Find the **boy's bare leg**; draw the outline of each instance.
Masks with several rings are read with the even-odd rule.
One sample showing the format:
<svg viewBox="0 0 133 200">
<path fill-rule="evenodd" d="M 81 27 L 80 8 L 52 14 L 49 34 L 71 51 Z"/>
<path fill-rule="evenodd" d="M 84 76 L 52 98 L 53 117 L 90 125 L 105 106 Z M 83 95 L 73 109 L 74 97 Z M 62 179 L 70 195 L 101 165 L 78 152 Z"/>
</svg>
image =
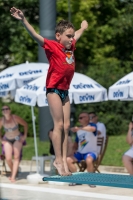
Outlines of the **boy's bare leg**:
<svg viewBox="0 0 133 200">
<path fill-rule="evenodd" d="M 66 176 L 67 174 L 65 171 L 63 161 L 61 147 L 61 143 L 64 126 L 63 128 L 63 119 L 64 121 L 63 110 L 62 103 L 60 97 L 55 93 L 48 93 L 47 96 L 49 106 L 50 110 L 53 120 L 54 124 L 54 128 L 53 132 L 52 141 L 55 153 L 55 160 L 53 164 L 57 169 L 59 174 L 63 176 Z"/>
<path fill-rule="evenodd" d="M 63 144 L 62 148 L 63 154 L 63 160 L 65 171 L 68 175 L 71 175 L 71 173 L 68 168 L 67 161 L 67 154 L 68 138 L 68 134 L 70 126 L 70 104 L 69 97 L 67 97 L 63 103 L 63 107 L 64 119 L 64 131 Z"/>
</svg>

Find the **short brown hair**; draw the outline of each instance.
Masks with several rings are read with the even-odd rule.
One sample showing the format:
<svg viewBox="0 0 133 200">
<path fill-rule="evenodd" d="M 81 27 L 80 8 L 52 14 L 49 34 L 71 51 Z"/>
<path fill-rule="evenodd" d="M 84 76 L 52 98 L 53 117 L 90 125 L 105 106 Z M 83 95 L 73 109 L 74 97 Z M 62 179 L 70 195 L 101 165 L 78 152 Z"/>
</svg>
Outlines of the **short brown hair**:
<svg viewBox="0 0 133 200">
<path fill-rule="evenodd" d="M 55 31 L 55 33 L 59 33 L 62 34 L 66 29 L 73 28 L 71 29 L 75 30 L 74 25 L 70 22 L 66 20 L 61 20 L 61 22 L 60 20 L 56 26 Z"/>
</svg>

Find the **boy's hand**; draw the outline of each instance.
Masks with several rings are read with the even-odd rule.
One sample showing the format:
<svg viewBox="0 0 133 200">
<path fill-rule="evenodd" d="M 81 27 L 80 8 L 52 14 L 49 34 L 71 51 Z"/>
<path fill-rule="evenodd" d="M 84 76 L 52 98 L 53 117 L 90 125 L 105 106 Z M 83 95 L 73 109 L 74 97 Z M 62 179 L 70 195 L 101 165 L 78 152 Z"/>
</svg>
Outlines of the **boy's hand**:
<svg viewBox="0 0 133 200">
<path fill-rule="evenodd" d="M 13 6 L 10 10 L 12 16 L 17 19 L 22 21 L 24 19 L 24 15 L 22 11 L 14 7 Z"/>
<path fill-rule="evenodd" d="M 85 20 L 83 20 L 81 24 L 81 28 L 84 30 L 86 30 L 88 27 L 88 22 Z"/>
</svg>

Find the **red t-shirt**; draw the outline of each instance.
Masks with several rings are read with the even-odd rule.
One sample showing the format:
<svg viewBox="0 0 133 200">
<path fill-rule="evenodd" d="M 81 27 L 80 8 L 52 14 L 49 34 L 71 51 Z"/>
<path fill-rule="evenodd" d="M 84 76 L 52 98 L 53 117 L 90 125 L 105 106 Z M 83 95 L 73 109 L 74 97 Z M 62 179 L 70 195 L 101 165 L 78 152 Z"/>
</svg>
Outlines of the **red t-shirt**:
<svg viewBox="0 0 133 200">
<path fill-rule="evenodd" d="M 64 46 L 56 41 L 52 40 L 47 40 L 49 39 L 44 38 L 44 45 L 42 46 L 45 50 L 46 55 L 50 64 L 50 65 L 47 76 L 46 83 L 46 88 L 55 88 L 64 90 L 68 90 L 75 70 L 75 64 L 74 53 L 76 40 L 74 39 L 72 43 L 71 49 L 67 50 L 66 50 Z"/>
</svg>

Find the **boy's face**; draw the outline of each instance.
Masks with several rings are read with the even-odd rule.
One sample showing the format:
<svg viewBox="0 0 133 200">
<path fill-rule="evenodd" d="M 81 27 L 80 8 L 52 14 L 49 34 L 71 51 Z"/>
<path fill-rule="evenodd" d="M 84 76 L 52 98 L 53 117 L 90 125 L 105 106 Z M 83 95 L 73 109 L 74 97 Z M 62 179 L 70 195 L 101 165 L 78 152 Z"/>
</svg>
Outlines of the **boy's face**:
<svg viewBox="0 0 133 200">
<path fill-rule="evenodd" d="M 61 34 L 59 33 L 56 33 L 56 38 L 59 43 L 63 45 L 66 49 L 70 49 L 72 44 L 73 39 L 75 34 L 75 31 L 71 28 L 67 29 Z"/>
</svg>

